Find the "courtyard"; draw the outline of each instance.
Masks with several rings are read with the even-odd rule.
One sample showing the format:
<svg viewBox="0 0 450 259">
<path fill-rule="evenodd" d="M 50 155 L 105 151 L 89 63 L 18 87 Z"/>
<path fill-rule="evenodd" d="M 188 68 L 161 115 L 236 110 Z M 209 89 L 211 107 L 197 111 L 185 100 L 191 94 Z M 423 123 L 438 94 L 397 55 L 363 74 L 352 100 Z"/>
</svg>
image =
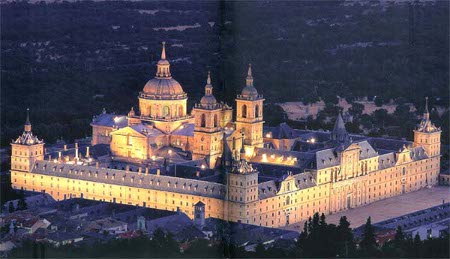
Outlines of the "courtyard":
<svg viewBox="0 0 450 259">
<path fill-rule="evenodd" d="M 338 224 L 341 216 L 346 216 L 351 224 L 351 228 L 356 228 L 364 224 L 370 215 L 373 223 L 375 223 L 406 214 L 438 205 L 444 202 L 450 202 L 450 188 L 443 186 L 435 186 L 437 187 L 427 188 L 413 192 L 390 198 L 374 202 L 365 206 L 359 207 L 326 216 L 327 223 Z M 285 229 L 302 231 L 304 222 L 303 221 L 288 225 Z"/>
</svg>

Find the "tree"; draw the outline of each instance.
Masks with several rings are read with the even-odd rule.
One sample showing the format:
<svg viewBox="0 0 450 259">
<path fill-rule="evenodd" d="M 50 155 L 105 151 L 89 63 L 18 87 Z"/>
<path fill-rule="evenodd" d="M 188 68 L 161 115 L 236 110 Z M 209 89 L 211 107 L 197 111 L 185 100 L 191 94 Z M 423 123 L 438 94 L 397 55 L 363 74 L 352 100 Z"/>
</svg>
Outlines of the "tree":
<svg viewBox="0 0 450 259">
<path fill-rule="evenodd" d="M 402 230 L 401 226 L 398 226 L 396 232 L 394 240 L 395 246 L 398 248 L 402 248 L 404 244 L 405 240 L 405 236 Z"/>
<path fill-rule="evenodd" d="M 255 257 L 259 258 L 264 257 L 265 257 L 265 254 L 266 250 L 264 246 L 260 240 L 259 240 L 255 248 Z"/>
<path fill-rule="evenodd" d="M 361 251 L 364 256 L 370 256 L 368 257 L 375 256 L 375 255 L 377 248 L 377 244 L 375 238 L 374 230 L 372 225 L 371 222 L 371 217 L 368 217 L 368 218 L 364 227 L 364 229 L 363 238 L 359 244 L 360 246 Z"/>
<path fill-rule="evenodd" d="M 348 110 L 351 115 L 355 117 L 355 119 L 360 117 L 362 114 L 364 109 L 364 105 L 363 105 L 359 103 L 354 102 L 353 104 L 352 102 L 352 107 Z"/>
<path fill-rule="evenodd" d="M 385 100 L 381 97 L 377 96 L 374 101 L 374 102 L 376 106 L 381 107 L 383 105 L 384 101 Z"/>
<path fill-rule="evenodd" d="M 26 201 L 24 197 L 20 197 L 17 204 L 17 210 L 25 210 L 27 209 L 27 205 Z"/>
<path fill-rule="evenodd" d="M 337 246 L 337 252 L 340 257 L 348 257 L 354 253 L 355 247 L 354 239 L 352 229 L 350 228 L 350 224 L 345 215 L 340 218 L 339 224 L 337 228 L 337 234 L 336 238 Z"/>
<path fill-rule="evenodd" d="M 22 188 L 19 192 L 18 197 L 19 195 L 19 199 L 18 201 L 16 210 L 26 210 L 27 208 L 27 204 L 25 198 L 25 194 L 23 189 Z"/>
<path fill-rule="evenodd" d="M 9 202 L 9 213 L 10 213 L 14 212 L 15 208 L 14 210 L 14 206 L 12 202 Z"/>
</svg>

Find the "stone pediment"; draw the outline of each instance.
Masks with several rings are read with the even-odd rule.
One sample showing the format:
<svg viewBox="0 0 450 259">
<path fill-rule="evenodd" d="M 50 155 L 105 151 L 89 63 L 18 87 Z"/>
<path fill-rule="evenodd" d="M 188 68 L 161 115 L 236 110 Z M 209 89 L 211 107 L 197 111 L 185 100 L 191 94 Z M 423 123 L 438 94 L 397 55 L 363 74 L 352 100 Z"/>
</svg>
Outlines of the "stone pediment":
<svg viewBox="0 0 450 259">
<path fill-rule="evenodd" d="M 413 161 L 411 157 L 411 152 L 409 148 L 404 147 L 403 150 L 402 150 L 397 153 L 396 154 L 396 165 L 398 165 L 411 162 Z"/>
<path fill-rule="evenodd" d="M 114 135 L 126 135 L 140 137 L 141 137 L 148 135 L 143 132 L 144 131 L 139 131 L 134 128 L 133 128 L 129 126 L 122 128 L 114 131 L 109 134 Z"/>
<path fill-rule="evenodd" d="M 351 143 L 350 145 L 343 150 L 343 152 L 352 151 L 356 149 L 361 149 L 360 145 L 359 145 L 356 143 Z"/>
<path fill-rule="evenodd" d="M 288 175 L 283 177 L 280 182 L 279 184 L 278 193 L 276 194 L 280 194 L 292 192 L 298 190 L 298 188 L 296 184 L 296 179 L 291 175 L 293 174 L 288 174 Z"/>
</svg>

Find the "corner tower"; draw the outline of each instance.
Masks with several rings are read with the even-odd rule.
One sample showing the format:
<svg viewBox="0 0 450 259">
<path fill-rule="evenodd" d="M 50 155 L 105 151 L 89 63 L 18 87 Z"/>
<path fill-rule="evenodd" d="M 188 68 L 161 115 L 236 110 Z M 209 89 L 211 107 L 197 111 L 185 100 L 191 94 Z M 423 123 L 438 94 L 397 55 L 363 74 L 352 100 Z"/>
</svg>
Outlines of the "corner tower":
<svg viewBox="0 0 450 259">
<path fill-rule="evenodd" d="M 26 121 L 24 127 L 24 132 L 15 141 L 13 140 L 11 144 L 12 148 L 11 157 L 11 170 L 14 171 L 30 172 L 35 161 L 44 160 L 44 142 L 36 137 L 32 132 L 32 127 L 29 118 L 29 109 L 27 109 L 27 114 Z M 14 178 L 14 174 L 12 174 L 12 178 Z M 13 184 L 15 179 L 12 179 Z"/>
<path fill-rule="evenodd" d="M 195 119 L 193 159 L 194 160 L 205 158 L 207 161 L 210 168 L 214 167 L 218 158 L 221 154 L 221 129 L 220 124 L 222 112 L 222 105 L 218 103 L 216 99 L 213 95 L 213 87 L 211 83 L 211 79 L 210 72 L 208 72 L 207 82 L 205 88 L 205 94 L 198 105 L 197 103 L 191 112 Z"/>
<path fill-rule="evenodd" d="M 228 189 L 228 200 L 241 203 L 246 203 L 253 202 L 259 199 L 258 192 L 258 178 L 259 172 L 255 169 L 243 158 L 245 151 L 243 145 L 242 145 L 240 157 L 234 161 L 231 172 L 227 174 L 228 179 L 227 183 Z"/>
<path fill-rule="evenodd" d="M 414 130 L 414 146 L 422 146 L 429 157 L 440 156 L 440 147 L 441 143 L 440 142 L 441 132 L 440 128 L 437 127 L 431 122 L 428 107 L 428 97 L 426 97 L 426 101 L 424 114 L 422 119 L 416 130 Z"/>
<path fill-rule="evenodd" d="M 253 84 L 253 80 L 251 64 L 249 64 L 247 77 L 246 80 L 246 85 L 243 89 L 240 95 L 237 96 L 236 101 L 236 130 L 245 133 L 244 144 L 248 147 L 252 148 L 257 147 L 263 147 L 263 104 L 264 100 L 262 95 L 259 94 Z"/>
</svg>

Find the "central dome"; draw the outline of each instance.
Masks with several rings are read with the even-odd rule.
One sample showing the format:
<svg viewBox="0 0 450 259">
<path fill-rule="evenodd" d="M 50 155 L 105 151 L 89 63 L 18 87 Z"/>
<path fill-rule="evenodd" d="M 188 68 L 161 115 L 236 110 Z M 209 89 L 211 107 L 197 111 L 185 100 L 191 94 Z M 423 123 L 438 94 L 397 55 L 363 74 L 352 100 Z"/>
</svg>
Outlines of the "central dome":
<svg viewBox="0 0 450 259">
<path fill-rule="evenodd" d="M 185 95 L 185 94 L 179 82 L 174 79 L 170 78 L 153 78 L 148 81 L 144 87 L 143 92 L 143 93 L 147 95 L 168 96 L 181 95 Z"/>
<path fill-rule="evenodd" d="M 144 87 L 143 91 L 141 92 L 141 96 L 148 98 L 163 99 L 177 99 L 186 97 L 186 93 L 183 91 L 182 87 L 179 82 L 172 78 L 170 71 L 170 62 L 166 59 L 165 46 L 165 42 L 163 42 L 162 52 L 161 57 L 157 64 L 157 72 L 155 78 L 149 80 Z"/>
</svg>

